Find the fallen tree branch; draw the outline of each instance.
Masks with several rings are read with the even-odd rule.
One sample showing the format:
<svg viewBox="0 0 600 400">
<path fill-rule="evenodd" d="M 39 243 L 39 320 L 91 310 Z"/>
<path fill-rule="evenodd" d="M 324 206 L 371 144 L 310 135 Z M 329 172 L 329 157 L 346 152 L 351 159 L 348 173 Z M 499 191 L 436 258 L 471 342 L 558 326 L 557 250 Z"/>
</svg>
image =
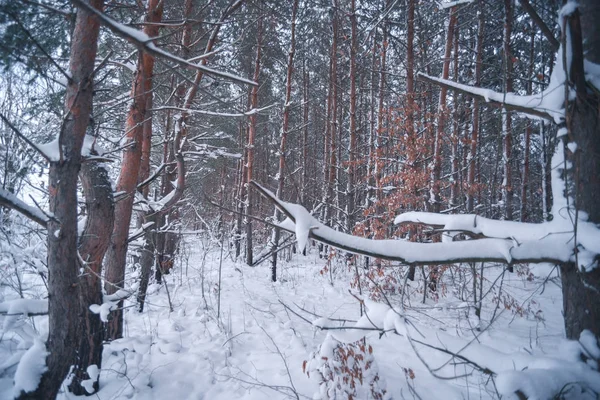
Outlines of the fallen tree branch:
<svg viewBox="0 0 600 400">
<path fill-rule="evenodd" d="M 354 236 L 336 231 L 319 222 L 302 206 L 285 202 L 279 199 L 271 192 L 252 180 L 250 184 L 266 198 L 274 203 L 277 207 L 288 219 L 278 227 L 298 234 L 305 235 L 315 240 L 352 253 L 377 258 L 401 262 L 407 264 L 420 265 L 454 263 L 481 262 L 496 262 L 510 264 L 514 262 L 527 262 L 531 263 L 548 262 L 564 262 L 570 260 L 573 251 L 562 235 L 547 236 L 538 240 L 530 240 L 519 243 L 511 239 L 491 238 L 445 243 L 416 243 L 393 239 L 381 240 L 375 240 Z"/>
<path fill-rule="evenodd" d="M 558 114 L 558 110 L 554 111 L 545 109 L 538 104 L 531 106 L 526 106 L 517 102 L 513 102 L 509 101 L 510 95 L 520 97 L 510 93 L 499 93 L 491 90 L 474 87 L 443 79 L 430 76 L 422 73 L 418 73 L 417 78 L 422 81 L 446 88 L 465 95 L 483 100 L 489 104 L 496 107 L 502 107 L 508 110 L 514 111 L 542 118 L 553 122 Z M 531 98 L 533 102 L 541 103 L 541 99 Z M 489 95 L 484 95 L 483 92 Z"/>
</svg>

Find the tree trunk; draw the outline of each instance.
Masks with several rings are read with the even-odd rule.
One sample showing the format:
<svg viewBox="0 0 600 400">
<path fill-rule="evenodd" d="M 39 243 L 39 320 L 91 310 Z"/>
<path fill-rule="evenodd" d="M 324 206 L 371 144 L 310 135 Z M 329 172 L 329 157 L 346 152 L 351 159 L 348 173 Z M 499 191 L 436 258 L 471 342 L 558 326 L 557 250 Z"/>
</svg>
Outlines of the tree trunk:
<svg viewBox="0 0 600 400">
<path fill-rule="evenodd" d="M 64 109 L 68 115 L 63 128 L 59 135 L 59 140 L 61 152 L 59 160 L 50 162 L 49 181 L 49 210 L 56 218 L 49 221 L 47 226 L 48 232 L 48 294 L 49 334 L 46 346 L 49 353 L 46 360 L 47 370 L 42 374 L 40 382 L 35 391 L 27 393 L 20 392 L 18 399 L 54 399 L 71 367 L 78 362 L 76 358 L 82 332 L 80 324 L 79 286 L 81 282 L 79 275 L 80 264 L 77 255 L 77 189 L 78 175 L 81 164 L 81 150 L 92 108 L 94 63 L 97 51 L 97 42 L 100 24 L 98 18 L 80 8 L 77 12 L 75 27 L 72 39 L 69 70 L 71 78 L 68 83 Z M 91 0 L 90 5 L 100 11 L 103 7 L 103 0 Z"/>
<path fill-rule="evenodd" d="M 507 220 L 513 220 L 513 206 L 512 159 L 512 117 L 509 111 L 503 107 L 502 112 L 503 157 L 503 172 L 502 195 L 504 203 L 504 218 Z M 512 21 L 513 17 L 512 0 L 504 0 L 505 13 L 503 43 L 504 63 L 504 89 L 505 93 L 511 93 L 513 90 L 512 78 L 513 68 L 512 54 L 510 42 L 512 31 Z"/>
<path fill-rule="evenodd" d="M 480 117 L 480 99 L 476 97 L 473 100 L 471 137 L 469 154 L 468 158 L 467 197 L 467 212 L 472 213 L 474 209 L 474 200 L 476 192 L 475 185 L 475 176 L 479 129 Z M 483 47 L 485 19 L 483 11 L 483 0 L 478 0 L 478 16 L 477 41 L 475 71 L 475 86 L 479 87 L 481 84 L 482 69 Z"/>
<path fill-rule="evenodd" d="M 567 104 L 566 121 L 568 133 L 566 140 L 574 142 L 577 146 L 575 152 L 565 149 L 567 161 L 571 162 L 573 167 L 568 169 L 565 175 L 568 193 L 575 201 L 575 207 L 581 219 L 581 213 L 587 213 L 588 220 L 596 224 L 600 224 L 600 146 L 600 91 L 591 81 L 586 84 L 584 70 L 584 54 L 587 61 L 600 65 L 600 26 L 598 22 L 600 15 L 600 4 L 595 0 L 579 0 L 579 9 L 570 16 L 566 17 L 572 45 L 572 60 L 570 68 L 569 85 L 576 90 L 576 98 Z M 567 339 L 578 339 L 581 332 L 587 328 L 599 339 L 600 337 L 600 268 L 597 257 L 594 265 L 587 270 L 571 263 L 561 265 L 565 328 Z M 567 40 L 563 32 L 563 46 Z"/>
<path fill-rule="evenodd" d="M 308 157 L 309 152 L 308 135 L 309 113 L 309 100 L 310 74 L 306 67 L 307 65 L 306 57 L 303 61 L 303 116 L 302 139 L 302 174 L 301 197 L 301 202 L 305 208 L 310 209 L 307 195 L 308 191 L 307 185 L 308 185 L 309 168 Z"/>
<path fill-rule="evenodd" d="M 246 182 L 251 182 L 253 178 L 254 166 L 254 151 L 255 143 L 257 118 L 256 114 L 252 114 L 249 119 L 247 154 L 247 169 Z M 257 43 L 253 78 L 254 82 L 258 82 L 260 75 L 262 48 L 262 28 L 263 22 L 261 17 L 258 22 Z M 253 266 L 253 236 L 252 221 L 250 217 L 246 218 L 246 262 L 248 266 Z M 253 200 L 252 191 L 247 188 L 245 204 L 246 210 L 245 212 L 248 217 L 252 215 Z M 258 86 L 252 86 L 250 96 L 250 109 L 258 108 Z"/>
<path fill-rule="evenodd" d="M 347 195 L 347 224 L 346 228 L 348 233 L 352 233 L 355 222 L 355 200 L 356 170 L 357 136 L 357 96 L 356 92 L 357 68 L 356 64 L 357 50 L 357 27 L 356 4 L 356 0 L 351 0 L 350 18 L 351 24 L 350 64 L 350 122 L 349 126 L 350 132 L 350 137 L 348 163 L 348 175 L 346 195 Z"/>
<path fill-rule="evenodd" d="M 520 222 L 528 222 L 528 212 L 527 203 L 530 169 L 530 147 L 531 137 L 533 130 L 533 126 L 531 122 L 529 122 L 526 128 L 524 142 L 523 168 L 522 172 L 521 193 Z M 531 30 L 530 42 L 529 61 L 528 72 L 527 95 L 531 95 L 533 90 L 534 69 L 535 61 L 535 35 L 536 31 L 532 25 Z"/>
<path fill-rule="evenodd" d="M 289 127 L 289 121 L 291 101 L 292 84 L 295 49 L 296 18 L 298 6 L 298 0 L 294 0 L 292 8 L 291 30 L 290 49 L 288 55 L 288 60 L 286 77 L 285 100 L 279 151 L 278 182 L 276 195 L 279 199 L 283 198 L 286 165 L 285 162 L 286 144 Z M 275 283 L 277 275 L 277 265 L 278 251 L 276 250 L 279 244 L 280 230 L 274 227 L 272 234 L 272 257 L 271 280 Z M 279 210 L 275 207 L 275 220 L 279 219 Z"/>
<path fill-rule="evenodd" d="M 432 212 L 439 212 L 441 207 L 440 184 L 442 161 L 442 146 L 447 110 L 446 100 L 447 96 L 447 89 L 443 87 L 440 88 L 437 128 L 434 141 L 433 156 L 433 160 L 430 179 L 430 207 Z M 453 43 L 453 38 L 457 17 L 457 7 L 455 6 L 450 9 L 450 18 L 447 30 L 442 75 L 442 79 L 448 79 L 450 62 Z"/>
<path fill-rule="evenodd" d="M 87 161 L 81 166 L 80 177 L 86 202 L 87 217 L 85 227 L 79 241 L 79 257 L 86 263 L 82 266 L 85 273 L 80 275 L 79 290 L 79 325 L 82 330 L 79 336 L 79 345 L 77 355 L 77 361 L 72 372 L 73 376 L 69 389 L 74 395 L 89 395 L 99 390 L 99 382 L 97 376 L 93 381 L 93 392 L 89 392 L 81 385 L 82 381 L 91 379 L 87 371 L 88 367 L 95 366 L 101 369 L 104 332 L 104 327 L 99 315 L 90 311 L 90 306 L 94 304 L 103 304 L 101 285 L 102 262 L 110 241 L 114 219 L 114 202 L 111 181 L 104 165 L 94 161 Z"/>
<path fill-rule="evenodd" d="M 128 114 L 125 129 L 128 147 L 124 151 L 121 171 L 116 186 L 117 192 L 125 192 L 125 197 L 117 202 L 115 209 L 115 220 L 111 244 L 107 252 L 106 260 L 105 289 L 108 294 L 112 294 L 124 287 L 126 258 L 128 246 L 129 227 L 131 220 L 134 200 L 141 166 L 144 128 L 146 116 L 147 97 L 153 94 L 147 90 L 152 81 L 149 80 L 153 73 L 154 57 L 140 52 L 138 59 L 138 65 L 131 95 L 132 101 Z M 150 0 L 147 7 L 146 21 L 151 23 L 144 26 L 144 32 L 149 35 L 157 32 L 156 27 L 153 23 L 161 20 L 164 2 L 159 0 Z M 123 330 L 123 302 L 121 299 L 107 326 L 107 338 L 111 340 L 121 338 Z"/>
<path fill-rule="evenodd" d="M 407 75 L 406 82 L 406 120 L 408 135 L 412 143 L 416 142 L 415 115 L 417 111 L 415 99 L 414 70 L 414 36 L 415 4 L 415 0 L 409 0 L 407 7 L 407 64 L 406 71 Z M 414 282 L 416 269 L 415 265 L 410 265 L 407 278 Z M 410 227 L 409 236 L 411 241 L 416 241 L 416 227 Z M 416 184 L 413 193 L 415 200 L 418 197 Z M 412 204 L 412 208 L 416 210 L 418 206 L 416 202 Z M 414 165 L 415 173 L 419 167 Z"/>
<path fill-rule="evenodd" d="M 454 209 L 459 205 L 459 191 L 460 187 L 459 182 L 459 156 L 458 149 L 460 137 L 460 129 L 459 125 L 461 121 L 461 110 L 463 106 L 459 106 L 461 97 L 457 92 L 453 97 L 453 115 L 451 140 L 451 171 L 450 194 L 450 202 L 449 206 Z M 459 67 L 459 41 L 460 27 L 457 23 L 455 26 L 453 50 L 453 69 L 454 81 L 458 83 Z M 461 102 L 465 102 L 463 98 Z"/>
<path fill-rule="evenodd" d="M 339 205 L 335 202 L 337 183 L 338 151 L 337 147 L 338 123 L 338 83 L 337 79 L 338 69 L 337 67 L 338 63 L 338 19 L 337 10 L 338 12 L 337 0 L 333 0 L 332 15 L 332 32 L 330 84 L 331 86 L 331 116 L 329 121 L 330 127 L 329 133 L 330 143 L 329 167 L 328 188 L 328 199 L 329 203 L 334 203 L 334 206 Z M 330 221 L 334 224 L 337 209 L 334 207 L 330 207 L 329 214 Z"/>
</svg>

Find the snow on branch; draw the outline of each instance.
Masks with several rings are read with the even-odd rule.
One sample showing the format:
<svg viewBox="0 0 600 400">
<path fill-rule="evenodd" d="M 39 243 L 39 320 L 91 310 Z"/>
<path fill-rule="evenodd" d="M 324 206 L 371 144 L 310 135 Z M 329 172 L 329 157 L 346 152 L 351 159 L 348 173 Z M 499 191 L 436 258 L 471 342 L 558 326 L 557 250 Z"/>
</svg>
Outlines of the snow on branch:
<svg viewBox="0 0 600 400">
<path fill-rule="evenodd" d="M 20 315 L 29 316 L 46 315 L 48 312 L 48 300 L 28 299 L 17 299 L 9 301 L 0 303 L 0 314 L 2 315 L 15 316 Z"/>
<path fill-rule="evenodd" d="M 168 60 L 189 68 L 201 71 L 208 74 L 229 80 L 254 86 L 259 86 L 256 82 L 244 78 L 230 73 L 209 68 L 201 64 L 197 64 L 181 58 L 158 47 L 152 42 L 155 38 L 150 37 L 141 31 L 122 24 L 114 20 L 96 9 L 83 0 L 71 0 L 75 5 L 98 17 L 103 25 L 107 27 L 117 35 L 122 37 L 141 49 L 152 55 Z"/>
<path fill-rule="evenodd" d="M 0 205 L 17 211 L 33 221 L 45 227 L 50 219 L 43 211 L 27 204 L 21 200 L 16 196 L 10 192 L 4 189 L 0 188 Z"/>
<path fill-rule="evenodd" d="M 439 3 L 439 8 L 442 9 L 446 9 L 465 4 L 470 4 L 474 2 L 474 0 L 458 0 L 454 1 L 443 1 Z"/>
<path fill-rule="evenodd" d="M 401 214 L 396 217 L 394 221 L 395 224 L 413 223 L 426 225 L 441 229 L 447 232 L 450 236 L 454 236 L 453 233 L 468 233 L 489 238 L 498 238 L 505 239 L 510 238 L 520 242 L 531 240 L 539 240 L 550 235 L 569 235 L 564 239 L 568 241 L 573 234 L 572 229 L 565 231 L 564 227 L 551 222 L 538 224 L 495 220 L 483 217 L 473 214 L 457 214 L 453 215 L 414 211 Z"/>
<path fill-rule="evenodd" d="M 549 235 L 533 240 L 527 240 L 520 242 L 512 238 L 483 238 L 485 239 L 437 243 L 417 243 L 394 239 L 376 240 L 359 237 L 339 232 L 328 227 L 317 220 L 302 206 L 280 200 L 270 191 L 264 188 L 255 182 L 251 182 L 252 186 L 257 189 L 260 193 L 275 204 L 288 218 L 280 224 L 281 228 L 296 234 L 300 246 L 310 238 L 352 253 L 417 265 L 429 264 L 492 261 L 504 263 L 521 262 L 565 262 L 571 259 L 573 249 L 563 235 Z"/>
<path fill-rule="evenodd" d="M 261 108 L 254 108 L 249 110 L 245 112 L 235 113 L 229 113 L 214 111 L 201 110 L 186 108 L 179 107 L 169 106 L 160 107 L 152 109 L 152 111 L 161 111 L 165 110 L 178 111 L 185 113 L 197 114 L 213 116 L 230 117 L 244 117 L 254 115 L 271 108 L 277 104 L 272 104 Z"/>
<path fill-rule="evenodd" d="M 463 94 L 485 100 L 489 104 L 528 115 L 558 122 L 563 118 L 564 113 L 561 109 L 563 104 L 564 95 L 562 87 L 553 87 L 551 84 L 548 89 L 540 94 L 525 96 L 520 96 L 513 93 L 504 93 L 498 92 L 488 89 L 461 84 L 453 81 L 427 75 L 419 72 L 417 75 L 420 80 L 450 89 Z"/>
</svg>

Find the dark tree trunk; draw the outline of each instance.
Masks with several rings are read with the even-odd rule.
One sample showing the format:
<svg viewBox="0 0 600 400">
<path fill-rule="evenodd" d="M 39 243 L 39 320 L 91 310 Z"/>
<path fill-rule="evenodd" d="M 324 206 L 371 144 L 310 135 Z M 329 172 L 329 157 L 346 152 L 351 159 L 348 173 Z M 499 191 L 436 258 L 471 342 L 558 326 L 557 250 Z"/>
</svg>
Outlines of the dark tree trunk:
<svg viewBox="0 0 600 400">
<path fill-rule="evenodd" d="M 574 263 L 566 263 L 561 266 L 561 275 L 563 299 L 563 310 L 566 338 L 575 340 L 579 339 L 580 334 L 583 330 L 587 329 L 594 333 L 595 337 L 600 337 L 600 302 L 598 298 L 598 290 L 600 290 L 600 269 L 598 267 L 591 272 L 585 273 L 578 271 Z"/>
<path fill-rule="evenodd" d="M 512 120 L 511 113 L 506 108 L 502 108 L 502 115 L 503 151 L 503 173 L 502 196 L 505 205 L 504 212 L 504 216 L 506 220 L 513 220 L 513 200 L 512 175 Z M 505 0 L 505 13 L 503 42 L 504 62 L 504 87 L 505 93 L 513 92 L 512 76 L 513 72 L 513 66 L 511 44 L 510 44 L 512 32 L 513 7 L 511 0 Z"/>
<path fill-rule="evenodd" d="M 254 160 L 257 117 L 255 113 L 250 116 L 248 132 L 247 156 L 246 183 L 252 182 L 254 170 Z M 258 19 L 257 36 L 257 43 L 255 60 L 254 65 L 253 81 L 258 82 L 260 75 L 262 48 L 262 28 L 263 24 L 262 17 Z M 246 231 L 246 264 L 250 266 L 253 265 L 253 229 L 251 217 L 247 217 L 245 225 Z M 245 211 L 247 216 L 252 216 L 253 199 L 252 192 L 246 188 Z M 258 108 L 258 86 L 252 86 L 250 94 L 250 109 Z"/>
<path fill-rule="evenodd" d="M 289 127 L 290 107 L 292 88 L 293 69 L 294 62 L 295 46 L 296 17 L 298 6 L 298 0 L 294 0 L 292 11 L 291 30 L 290 49 L 288 55 L 288 60 L 286 78 L 285 100 L 283 118 L 280 142 L 278 175 L 277 196 L 282 199 L 284 189 L 286 166 L 285 154 L 286 152 L 286 145 Z M 277 278 L 277 263 L 278 253 L 277 248 L 279 244 L 280 234 L 280 229 L 274 228 L 272 235 L 272 258 L 271 279 L 274 283 Z M 275 208 L 275 218 L 278 219 L 280 212 Z"/>
<path fill-rule="evenodd" d="M 447 116 L 446 97 L 447 99 L 447 88 L 441 87 L 439 97 L 437 125 L 434 141 L 433 156 L 430 179 L 430 193 L 429 206 L 432 212 L 438 213 L 441 208 L 440 182 L 442 167 L 442 157 L 445 123 Z M 453 43 L 453 37 L 457 20 L 457 7 L 455 6 L 450 9 L 449 20 L 446 37 L 442 76 L 443 79 L 448 79 Z"/>
<path fill-rule="evenodd" d="M 357 74 L 357 60 L 356 62 L 358 48 L 357 39 L 357 28 L 356 1 L 352 0 L 350 12 L 351 30 L 350 59 L 350 119 L 350 140 L 348 152 L 348 177 L 346 195 L 347 193 L 347 232 L 352 233 L 355 223 L 355 215 L 356 179 L 357 137 L 358 133 L 357 116 L 357 92 L 356 88 Z"/>
<path fill-rule="evenodd" d="M 141 254 L 139 258 L 140 272 L 140 284 L 137 297 L 138 309 L 140 313 L 144 310 L 146 295 L 154 262 L 155 248 L 155 236 L 154 229 L 149 229 L 145 234 L 145 244 L 141 250 Z M 144 215 L 144 223 L 154 222 L 153 228 L 156 227 L 156 214 Z"/>
<path fill-rule="evenodd" d="M 568 193 L 575 201 L 575 207 L 581 218 L 582 211 L 588 214 L 588 220 L 596 224 L 600 223 L 600 89 L 595 88 L 591 82 L 585 82 L 584 65 L 584 57 L 593 63 L 600 64 L 600 26 L 597 21 L 600 17 L 600 3 L 595 0 L 580 0 L 579 10 L 567 17 L 565 25 L 570 29 L 573 56 L 570 70 L 569 83 L 576 91 L 576 98 L 567 104 L 566 116 L 567 140 L 572 141 L 577 145 L 575 152 L 565 149 L 566 156 L 573 166 L 567 170 L 566 178 Z M 600 337 L 600 269 L 597 258 L 594 270 L 586 270 L 572 263 L 561 265 L 565 328 L 567 338 L 578 339 L 581 332 L 585 329 L 592 331 L 596 337 Z"/>
<path fill-rule="evenodd" d="M 87 371 L 89 366 L 96 365 L 100 370 L 102 361 L 102 346 L 104 327 L 99 315 L 90 312 L 90 304 L 103 304 L 101 285 L 102 260 L 110 242 L 114 219 L 114 205 L 112 187 L 108 173 L 104 166 L 98 162 L 88 161 L 81 166 L 80 178 L 86 200 L 87 219 L 85 227 L 79 242 L 79 255 L 86 264 L 81 266 L 86 273 L 80 275 L 79 286 L 79 325 L 82 330 L 79 337 L 79 345 L 76 362 L 73 371 L 73 378 L 68 390 L 77 395 L 86 395 L 91 394 L 81 385 L 82 381 L 91 379 Z M 93 393 L 99 389 L 99 383 L 96 377 L 93 384 Z"/>
</svg>

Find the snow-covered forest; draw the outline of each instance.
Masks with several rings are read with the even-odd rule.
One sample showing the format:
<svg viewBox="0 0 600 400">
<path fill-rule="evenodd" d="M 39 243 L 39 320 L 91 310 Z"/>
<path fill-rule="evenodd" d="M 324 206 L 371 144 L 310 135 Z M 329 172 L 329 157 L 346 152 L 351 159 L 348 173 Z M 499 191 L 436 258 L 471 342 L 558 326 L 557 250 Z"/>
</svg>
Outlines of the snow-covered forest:
<svg viewBox="0 0 600 400">
<path fill-rule="evenodd" d="M 0 0 L 0 399 L 280 399 L 599 399 L 600 389 L 600 2 L 593 0 Z"/>
</svg>

